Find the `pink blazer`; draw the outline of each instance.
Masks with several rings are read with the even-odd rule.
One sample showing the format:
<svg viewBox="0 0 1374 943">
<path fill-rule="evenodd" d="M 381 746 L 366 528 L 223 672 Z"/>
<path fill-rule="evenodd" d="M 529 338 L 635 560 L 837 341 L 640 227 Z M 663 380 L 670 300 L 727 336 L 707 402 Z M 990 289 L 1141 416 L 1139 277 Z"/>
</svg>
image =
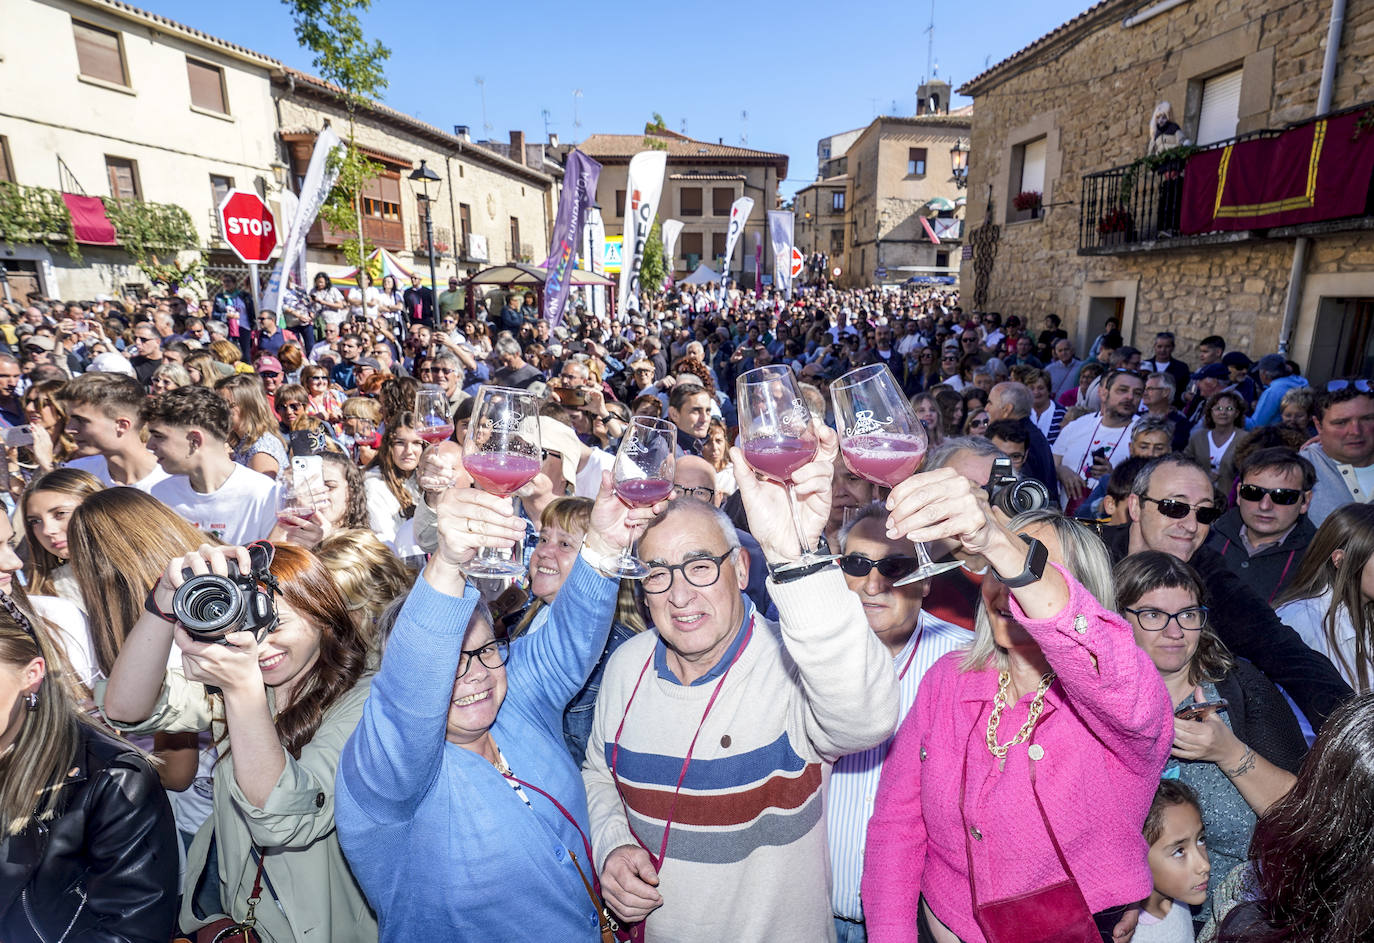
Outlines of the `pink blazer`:
<svg viewBox="0 0 1374 943">
<path fill-rule="evenodd" d="M 867 837 L 861 896 L 870 942 L 917 941 L 918 898 L 923 893 L 934 914 L 964 941 L 980 943 L 985 939 L 973 916 L 966 843 L 971 846 L 980 903 L 1035 890 L 1063 880 L 1063 871 L 1034 803 L 1028 764 L 1038 762 L 1036 789 L 1087 903 L 1094 912 L 1147 897 L 1152 887 L 1142 826 L 1174 738 L 1171 703 L 1161 677 L 1121 617 L 1107 609 L 1058 565 L 1072 592 L 1066 608 L 1053 619 L 1029 620 L 1012 597 L 1012 613 L 1037 641 L 1057 675 L 1031 740 L 1010 749 L 1003 770 L 986 746 L 986 728 L 997 686 L 997 668 L 961 673 L 962 652 L 945 656 L 927 672 L 884 766 Z M 1006 743 L 1026 720 L 1031 694 L 1002 712 L 998 740 Z M 959 785 L 967 761 L 967 788 L 961 817 Z M 1031 742 L 1044 750 L 1039 762 L 1028 757 Z"/>
</svg>

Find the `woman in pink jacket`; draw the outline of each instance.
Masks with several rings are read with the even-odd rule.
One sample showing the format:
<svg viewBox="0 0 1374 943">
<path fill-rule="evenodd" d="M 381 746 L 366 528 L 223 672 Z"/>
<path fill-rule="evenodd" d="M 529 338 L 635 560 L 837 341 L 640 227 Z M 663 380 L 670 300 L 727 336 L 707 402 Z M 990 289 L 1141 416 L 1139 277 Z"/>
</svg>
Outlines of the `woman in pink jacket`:
<svg viewBox="0 0 1374 943">
<path fill-rule="evenodd" d="M 1170 750 L 1173 729 L 1170 699 L 1148 657 L 1135 644 L 1130 626 L 1115 613 L 1110 563 L 1101 541 L 1081 526 L 1048 511 L 1024 514 L 1004 526 L 981 490 L 950 469 L 916 475 L 892 490 L 888 532 L 923 541 L 953 538 L 989 563 L 972 649 L 944 657 L 928 671 L 884 767 L 867 838 L 861 894 L 870 942 L 1081 943 L 1129 939 L 1139 913 L 1132 905 L 1150 894 L 1152 883 L 1141 827 Z"/>
</svg>

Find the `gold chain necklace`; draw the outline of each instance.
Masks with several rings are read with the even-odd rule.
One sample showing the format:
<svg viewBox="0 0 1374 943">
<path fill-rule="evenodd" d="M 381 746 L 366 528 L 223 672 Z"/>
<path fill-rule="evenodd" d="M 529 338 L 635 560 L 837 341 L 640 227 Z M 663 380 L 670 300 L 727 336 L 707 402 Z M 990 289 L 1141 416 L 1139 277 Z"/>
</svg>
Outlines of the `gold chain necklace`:
<svg viewBox="0 0 1374 943">
<path fill-rule="evenodd" d="M 1010 672 L 1001 671 L 998 678 L 998 687 L 994 700 L 993 710 L 988 721 L 986 736 L 986 744 L 991 754 L 1001 760 L 1004 767 L 1007 752 L 1010 748 L 1026 741 L 1031 734 L 1043 710 L 1045 694 L 1057 675 L 1052 671 L 1042 676 L 1033 699 L 1029 707 L 1027 719 L 1010 741 L 1004 744 L 998 744 L 998 730 L 1002 712 L 1007 705 L 1006 697 L 1010 683 Z"/>
</svg>

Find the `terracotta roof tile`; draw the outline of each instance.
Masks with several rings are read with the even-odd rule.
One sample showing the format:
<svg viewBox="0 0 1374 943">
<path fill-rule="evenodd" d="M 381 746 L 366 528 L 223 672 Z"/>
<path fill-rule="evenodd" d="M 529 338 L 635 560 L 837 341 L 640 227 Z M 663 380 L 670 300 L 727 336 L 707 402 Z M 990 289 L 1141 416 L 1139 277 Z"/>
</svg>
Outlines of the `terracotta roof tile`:
<svg viewBox="0 0 1374 943">
<path fill-rule="evenodd" d="M 641 134 L 593 134 L 577 145 L 578 149 L 592 157 L 629 157 L 645 149 L 645 137 L 664 143 L 670 158 L 735 158 L 748 161 L 776 162 L 788 160 L 787 155 L 746 148 L 694 140 L 678 133 L 664 130 L 655 132 L 651 135 Z"/>
</svg>

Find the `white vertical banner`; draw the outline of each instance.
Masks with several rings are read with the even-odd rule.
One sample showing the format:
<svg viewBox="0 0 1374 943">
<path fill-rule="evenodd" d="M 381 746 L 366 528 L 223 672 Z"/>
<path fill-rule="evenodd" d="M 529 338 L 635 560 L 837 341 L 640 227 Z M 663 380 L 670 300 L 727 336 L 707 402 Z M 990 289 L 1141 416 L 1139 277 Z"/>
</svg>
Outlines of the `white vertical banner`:
<svg viewBox="0 0 1374 943">
<path fill-rule="evenodd" d="M 722 288 L 729 277 L 734 248 L 742 233 L 754 206 L 754 199 L 747 197 L 741 197 L 732 203 L 727 233 L 727 238 L 724 258 L 722 268 Z"/>
<path fill-rule="evenodd" d="M 660 199 L 666 167 L 667 151 L 650 150 L 636 153 L 629 162 L 626 187 L 627 199 L 624 233 L 623 259 L 618 288 L 617 317 L 629 310 L 639 310 L 640 272 L 645 248 Z"/>
<path fill-rule="evenodd" d="M 783 290 L 785 298 L 790 299 L 792 286 L 791 271 L 791 257 L 793 245 L 794 215 L 791 211 L 769 210 L 767 216 L 774 259 L 774 276 L 777 287 Z"/>
<path fill-rule="evenodd" d="M 661 233 L 664 250 L 664 257 L 670 276 L 672 272 L 674 255 L 679 236 L 685 224 L 677 219 L 668 219 L 661 222 Z"/>
<path fill-rule="evenodd" d="M 280 321 L 282 303 L 287 280 L 293 268 L 299 264 L 303 287 L 309 289 L 309 282 L 305 278 L 305 242 L 307 234 L 338 177 L 338 165 L 331 166 L 329 155 L 343 142 L 327 124 L 317 135 L 309 165 L 300 189 L 296 210 L 293 214 L 282 241 L 282 253 L 269 285 L 268 294 L 262 300 L 262 307 L 276 310 Z"/>
<path fill-rule="evenodd" d="M 594 205 L 590 208 L 586 226 L 588 247 L 587 258 L 590 271 L 596 274 L 604 274 L 605 240 L 605 225 L 598 206 Z M 606 302 L 606 288 L 602 286 L 590 286 L 591 301 L 590 310 L 599 318 L 605 318 Z"/>
</svg>

